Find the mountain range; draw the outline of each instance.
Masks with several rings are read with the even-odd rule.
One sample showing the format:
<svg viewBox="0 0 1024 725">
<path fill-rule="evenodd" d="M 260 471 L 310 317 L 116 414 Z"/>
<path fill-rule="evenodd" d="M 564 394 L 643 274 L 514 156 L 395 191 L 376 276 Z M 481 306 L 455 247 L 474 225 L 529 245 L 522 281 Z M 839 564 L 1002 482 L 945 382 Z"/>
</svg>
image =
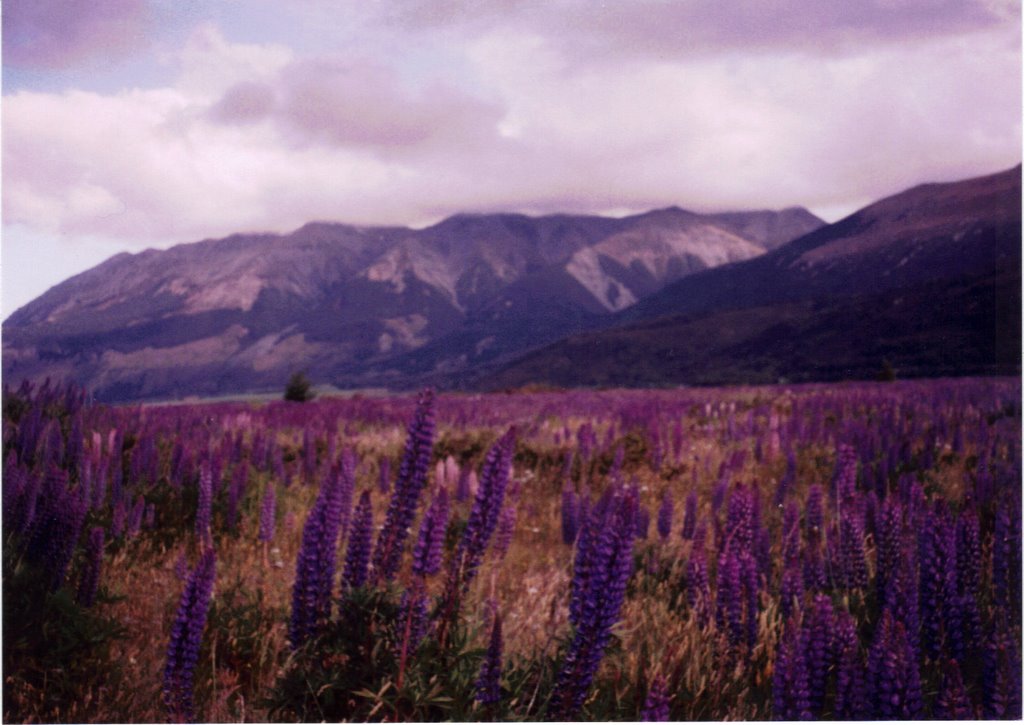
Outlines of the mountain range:
<svg viewBox="0 0 1024 725">
<path fill-rule="evenodd" d="M 51 289 L 10 316 L 3 324 L 3 373 L 5 380 L 71 378 L 109 402 L 280 390 L 292 372 L 303 370 L 316 383 L 344 388 L 420 386 L 489 389 L 540 383 L 559 385 L 660 385 L 871 377 L 885 360 L 906 375 L 1020 373 L 1020 166 L 1003 173 L 956 183 L 924 185 L 880 201 L 830 226 L 802 208 L 703 215 L 674 207 L 623 218 L 572 215 L 460 214 L 423 229 L 311 223 L 289 234 L 242 234 L 134 254 L 121 254 Z"/>
</svg>

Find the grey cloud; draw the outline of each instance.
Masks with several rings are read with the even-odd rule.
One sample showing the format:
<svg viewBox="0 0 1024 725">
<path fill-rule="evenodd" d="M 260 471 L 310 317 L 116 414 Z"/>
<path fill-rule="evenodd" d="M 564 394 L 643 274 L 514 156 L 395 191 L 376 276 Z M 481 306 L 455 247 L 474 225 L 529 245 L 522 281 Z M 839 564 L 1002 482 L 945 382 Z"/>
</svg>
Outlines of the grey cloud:
<svg viewBox="0 0 1024 725">
<path fill-rule="evenodd" d="M 209 109 L 208 118 L 221 123 L 242 124 L 268 119 L 274 121 L 294 143 L 399 151 L 455 142 L 466 144 L 494 142 L 503 111 L 498 105 L 474 97 L 451 86 L 438 82 L 414 91 L 404 86 L 392 69 L 372 62 L 354 62 L 328 58 L 316 58 L 296 62 L 285 68 L 272 83 L 245 82 L 234 85 Z"/>
<path fill-rule="evenodd" d="M 149 22 L 149 14 L 143 0 L 5 0 L 2 5 L 3 62 L 16 67 L 54 69 L 67 68 L 86 59 L 99 58 L 109 59 L 145 44 L 144 32 Z"/>
<path fill-rule="evenodd" d="M 510 30 L 539 36 L 571 59 L 616 62 L 631 58 L 659 58 L 667 60 L 725 50 L 833 53 L 858 50 L 861 46 L 905 41 L 945 34 L 960 34 L 1020 21 L 1020 8 L 1002 0 L 787 0 L 687 0 L 675 3 L 661 0 L 597 3 L 572 0 L 557 2 L 486 0 L 423 0 L 388 9 L 379 22 L 411 28 L 431 27 L 440 32 L 447 31 L 472 35 Z"/>
</svg>

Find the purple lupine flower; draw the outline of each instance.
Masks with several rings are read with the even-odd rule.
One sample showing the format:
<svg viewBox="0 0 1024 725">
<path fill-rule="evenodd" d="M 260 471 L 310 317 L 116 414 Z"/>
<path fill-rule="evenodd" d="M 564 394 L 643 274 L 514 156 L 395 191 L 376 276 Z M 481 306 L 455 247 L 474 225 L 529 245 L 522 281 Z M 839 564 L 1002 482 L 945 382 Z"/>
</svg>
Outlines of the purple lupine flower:
<svg viewBox="0 0 1024 725">
<path fill-rule="evenodd" d="M 738 483 L 729 496 L 726 520 L 726 529 L 731 542 L 744 550 L 749 550 L 753 542 L 754 530 L 754 517 L 756 509 L 753 494 L 746 487 Z"/>
<path fill-rule="evenodd" d="M 835 623 L 836 689 L 834 715 L 839 720 L 862 720 L 868 718 L 868 707 L 863 660 L 861 656 L 855 619 L 847 612 L 840 612 Z"/>
<path fill-rule="evenodd" d="M 100 527 L 94 527 L 90 530 L 87 543 L 85 563 L 80 577 L 77 595 L 77 602 L 82 606 L 87 608 L 93 605 L 97 592 L 101 571 L 104 542 L 104 529 Z"/>
<path fill-rule="evenodd" d="M 211 524 L 213 489 L 213 480 L 212 473 L 209 463 L 204 461 L 200 468 L 200 473 L 198 483 L 198 502 L 195 520 L 195 532 L 198 539 L 203 542 L 209 543 L 211 539 Z"/>
<path fill-rule="evenodd" d="M 685 501 L 684 512 L 684 518 L 681 533 L 681 537 L 685 540 L 692 540 L 694 536 L 697 516 L 697 504 L 698 502 L 696 490 L 691 490 Z"/>
<path fill-rule="evenodd" d="M 446 488 L 441 487 L 435 495 L 431 505 L 422 520 L 417 542 L 413 551 L 412 568 L 412 573 L 423 578 L 436 573 L 440 570 L 445 535 L 447 530 L 449 510 L 449 502 Z"/>
<path fill-rule="evenodd" d="M 827 587 L 827 578 L 824 559 L 820 540 L 807 543 L 804 548 L 803 555 L 804 586 L 806 590 L 821 591 Z"/>
<path fill-rule="evenodd" d="M 924 512 L 924 524 L 920 531 L 918 548 L 919 564 L 919 575 L 920 619 L 923 645 L 927 654 L 935 660 L 938 656 L 943 643 L 944 617 L 956 596 L 956 585 L 955 581 L 956 559 L 954 533 L 947 518 L 942 510 Z"/>
<path fill-rule="evenodd" d="M 1008 606 L 1012 603 L 1019 612 L 1021 591 L 1021 527 L 1020 514 L 1015 511 L 1013 516 L 1008 506 L 1000 506 L 996 511 L 992 544 L 992 582 L 995 602 L 1002 606 Z"/>
<path fill-rule="evenodd" d="M 668 538 L 671 532 L 674 507 L 674 503 L 670 489 L 666 488 L 663 494 L 657 517 L 657 530 L 660 538 L 663 542 Z"/>
<path fill-rule="evenodd" d="M 957 538 L 956 547 L 956 576 L 959 589 L 961 593 L 974 593 L 980 591 L 982 562 L 982 551 L 979 519 L 974 508 L 970 507 L 961 512 L 957 520 L 956 533 Z"/>
<path fill-rule="evenodd" d="M 783 475 L 779 480 L 775 492 L 773 502 L 775 506 L 782 506 L 793 486 L 796 482 L 796 471 L 797 467 L 795 454 L 791 448 L 787 454 L 787 468 Z"/>
<path fill-rule="evenodd" d="M 824 518 L 822 504 L 822 490 L 820 486 L 816 484 L 809 487 L 808 496 L 805 506 L 805 533 L 807 541 L 811 543 L 820 541 L 824 530 Z"/>
<path fill-rule="evenodd" d="M 985 645 L 982 655 L 982 715 L 984 719 L 1021 719 L 1021 657 L 1017 639 L 1009 632 L 1008 616 L 1005 610 L 1001 608 L 995 613 L 992 632 Z"/>
<path fill-rule="evenodd" d="M 702 626 L 707 622 L 711 598 L 707 563 L 705 550 L 701 547 L 692 551 L 688 560 L 686 573 L 687 595 L 688 604 L 695 612 L 698 619 Z"/>
<path fill-rule="evenodd" d="M 45 476 L 39 496 L 36 513 L 25 546 L 26 557 L 44 567 L 50 589 L 54 592 L 62 586 L 87 514 L 87 504 L 73 491 L 69 490 L 66 472 L 52 467 Z"/>
<path fill-rule="evenodd" d="M 935 703 L 934 718 L 940 720 L 969 720 L 976 719 L 976 713 L 965 686 L 959 666 L 955 659 L 945 659 L 943 663 L 942 683 Z"/>
<path fill-rule="evenodd" d="M 476 683 L 476 700 L 485 705 L 493 705 L 501 701 L 501 691 L 500 682 L 502 667 L 502 627 L 500 615 L 495 614 L 488 647 Z"/>
<path fill-rule="evenodd" d="M 515 430 L 511 427 L 490 449 L 485 459 L 479 486 L 466 526 L 450 565 L 446 596 L 452 603 L 467 589 L 481 562 L 490 539 L 496 527 L 504 499 L 515 446 Z"/>
<path fill-rule="evenodd" d="M 728 547 L 719 555 L 716 603 L 716 623 L 719 630 L 727 632 L 731 643 L 736 645 L 745 639 L 743 620 L 744 608 L 742 567 L 739 553 L 735 547 Z"/>
<path fill-rule="evenodd" d="M 146 503 L 144 498 L 140 493 L 137 497 L 128 517 L 126 525 L 126 533 L 129 538 L 133 538 L 138 535 L 141 530 Z"/>
<path fill-rule="evenodd" d="M 817 717 L 822 716 L 828 674 L 834 663 L 834 612 L 831 601 L 826 595 L 817 595 L 807 613 L 802 629 L 804 652 L 807 670 L 811 712 Z"/>
<path fill-rule="evenodd" d="M 576 496 L 569 484 L 563 487 L 561 502 L 561 529 L 563 542 L 570 547 L 575 541 L 577 537 L 579 529 L 579 509 Z"/>
<path fill-rule="evenodd" d="M 891 585 L 900 564 L 903 535 L 903 512 L 901 504 L 893 497 L 887 497 L 883 504 L 880 522 L 878 526 L 876 552 L 876 585 L 880 607 L 884 608 L 889 601 L 891 593 Z"/>
<path fill-rule="evenodd" d="M 195 720 L 193 684 L 195 668 L 198 662 L 203 631 L 205 626 L 216 574 L 216 557 L 213 548 L 206 548 L 189 577 L 181 598 L 171 633 L 164 673 L 163 690 L 164 703 L 173 718 L 191 722 Z"/>
<path fill-rule="evenodd" d="M 362 492 L 354 513 L 352 526 L 347 546 L 345 566 L 343 573 L 341 587 L 343 592 L 363 586 L 367 580 L 372 538 L 373 522 L 373 513 L 369 490 Z"/>
<path fill-rule="evenodd" d="M 517 520 L 517 510 L 515 504 L 511 504 L 504 507 L 502 510 L 494 537 L 493 549 L 496 556 L 500 559 L 504 559 L 511 545 Z"/>
<path fill-rule="evenodd" d="M 648 690 L 640 716 L 640 720 L 644 722 L 666 722 L 670 720 L 669 699 L 666 683 L 663 677 L 657 676 L 652 681 Z"/>
<path fill-rule="evenodd" d="M 346 467 L 341 467 L 341 475 L 325 477 L 317 498 L 308 516 L 303 530 L 302 545 L 297 558 L 296 577 L 293 588 L 293 604 L 289 630 L 289 640 L 294 650 L 316 635 L 330 616 L 337 543 L 340 525 L 340 513 L 343 484 L 342 480 L 347 474 Z"/>
<path fill-rule="evenodd" d="M 783 619 L 788 619 L 799 608 L 803 598 L 804 590 L 804 580 L 799 558 L 788 559 L 784 570 L 780 586 L 779 606 Z"/>
<path fill-rule="evenodd" d="M 419 397 L 415 414 L 409 424 L 406 445 L 390 502 L 388 507 L 384 526 L 379 534 L 373 556 L 375 576 L 390 582 L 398 572 L 403 546 L 414 518 L 421 493 L 426 484 L 433 442 L 434 429 L 433 392 L 427 388 Z"/>
<path fill-rule="evenodd" d="M 859 512 L 844 509 L 840 523 L 840 557 L 842 568 L 844 584 L 847 589 L 866 589 L 868 576 L 865 555 L 863 525 L 860 518 Z"/>
<path fill-rule="evenodd" d="M 874 719 L 895 720 L 917 719 L 921 716 L 923 707 L 918 661 L 909 641 L 903 623 L 894 618 L 890 610 L 886 610 L 876 631 L 875 638 L 869 653 L 868 675 L 873 707 L 870 717 Z"/>
<path fill-rule="evenodd" d="M 267 542 L 272 541 L 274 537 L 276 525 L 276 488 L 273 480 L 268 480 L 266 486 L 260 509 L 259 529 L 258 540 Z"/>
<path fill-rule="evenodd" d="M 836 463 L 833 476 L 831 480 L 831 492 L 833 500 L 842 501 L 849 499 L 853 496 L 856 486 L 858 459 L 855 448 L 847 444 L 839 444 L 836 453 Z"/>
<path fill-rule="evenodd" d="M 585 548 L 587 559 L 584 566 L 575 568 L 571 589 L 570 614 L 575 633 L 560 667 L 548 712 L 552 719 L 573 720 L 578 714 L 611 635 L 611 628 L 617 620 L 625 595 L 626 584 L 632 571 L 633 530 L 637 506 L 635 490 L 628 489 L 616 491 L 601 502 L 588 518 L 581 534 L 581 550 L 585 541 L 591 542 Z M 573 601 L 579 602 L 574 615 Z"/>
<path fill-rule="evenodd" d="M 774 668 L 772 686 L 773 719 L 778 720 L 812 720 L 807 670 L 803 650 L 801 631 L 794 619 L 790 619 L 780 640 Z"/>
<path fill-rule="evenodd" d="M 402 629 L 397 638 L 399 650 L 404 647 L 406 654 L 414 653 L 428 633 L 431 625 L 429 617 L 429 598 L 419 585 L 415 584 L 412 588 L 404 590 L 399 604 L 397 620 Z"/>
</svg>

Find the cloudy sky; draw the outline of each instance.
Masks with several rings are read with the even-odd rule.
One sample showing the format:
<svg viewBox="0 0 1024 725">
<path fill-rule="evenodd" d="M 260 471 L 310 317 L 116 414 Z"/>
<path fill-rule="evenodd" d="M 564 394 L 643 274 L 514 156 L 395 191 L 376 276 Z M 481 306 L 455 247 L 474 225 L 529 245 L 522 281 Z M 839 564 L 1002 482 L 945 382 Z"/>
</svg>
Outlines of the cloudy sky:
<svg viewBox="0 0 1024 725">
<path fill-rule="evenodd" d="M 386 0 L 4 0 L 2 132 L 3 317 L 63 279 L 115 254 L 246 231 L 289 231 L 311 220 L 423 225 L 458 211 L 586 212 L 619 214 L 675 204 L 700 211 L 803 205 L 830 221 L 878 198 L 919 182 L 952 180 L 1001 170 L 1021 162 L 1021 18 L 1018 0 Z"/>
</svg>

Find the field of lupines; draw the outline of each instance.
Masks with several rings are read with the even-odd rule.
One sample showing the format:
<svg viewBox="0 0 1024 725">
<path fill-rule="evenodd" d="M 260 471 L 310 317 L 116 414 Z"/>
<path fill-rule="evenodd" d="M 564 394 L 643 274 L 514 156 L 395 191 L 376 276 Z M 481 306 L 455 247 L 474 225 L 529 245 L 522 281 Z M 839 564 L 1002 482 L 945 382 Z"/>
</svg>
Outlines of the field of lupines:
<svg viewBox="0 0 1024 725">
<path fill-rule="evenodd" d="M 117 408 L 87 405 L 83 393 L 58 385 L 3 389 L 3 715 L 5 721 L 623 720 L 1021 718 L 1021 390 L 1019 378 L 761 388 L 333 398 L 309 403 L 229 403 Z"/>
</svg>

